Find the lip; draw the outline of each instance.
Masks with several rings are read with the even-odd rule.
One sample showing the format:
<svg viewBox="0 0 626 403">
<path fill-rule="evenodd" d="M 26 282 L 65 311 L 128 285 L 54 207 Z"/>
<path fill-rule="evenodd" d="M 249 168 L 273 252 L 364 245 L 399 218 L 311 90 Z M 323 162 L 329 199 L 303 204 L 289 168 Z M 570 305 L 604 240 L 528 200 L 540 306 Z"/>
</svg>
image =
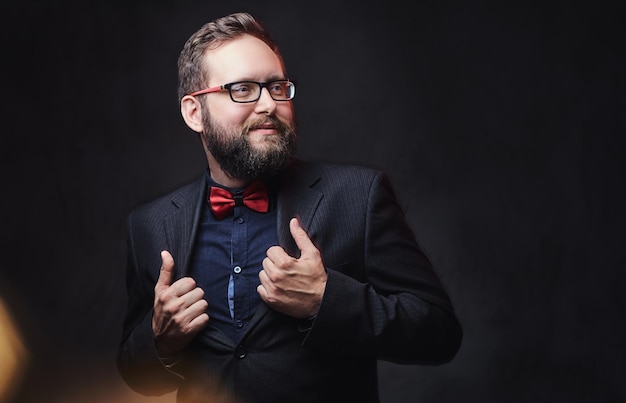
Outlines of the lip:
<svg viewBox="0 0 626 403">
<path fill-rule="evenodd" d="M 265 125 L 261 125 L 255 126 L 249 129 L 250 134 L 251 133 L 266 134 L 275 134 L 277 133 L 277 129 L 274 125 L 270 124 L 263 124 Z"/>
<path fill-rule="evenodd" d="M 276 128 L 274 125 L 270 124 L 264 124 L 256 126 L 255 126 L 250 129 L 251 130 L 276 130 Z"/>
</svg>

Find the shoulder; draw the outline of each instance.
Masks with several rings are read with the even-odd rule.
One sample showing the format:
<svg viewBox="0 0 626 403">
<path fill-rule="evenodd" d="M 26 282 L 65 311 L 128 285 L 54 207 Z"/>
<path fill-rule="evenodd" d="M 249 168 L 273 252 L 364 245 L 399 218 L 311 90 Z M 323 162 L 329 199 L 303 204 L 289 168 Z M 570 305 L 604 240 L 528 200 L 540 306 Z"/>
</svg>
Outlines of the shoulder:
<svg viewBox="0 0 626 403">
<path fill-rule="evenodd" d="M 378 176 L 385 176 L 385 173 L 379 169 L 358 165 L 327 162 L 308 161 L 300 160 L 294 164 L 294 172 L 300 175 L 309 176 L 316 176 L 324 180 L 332 182 L 346 182 L 351 183 L 356 180 L 360 182 L 364 180 L 369 182 Z"/>
<path fill-rule="evenodd" d="M 357 212 L 364 208 L 370 211 L 375 208 L 386 208 L 397 203 L 397 198 L 388 174 L 384 170 L 366 166 L 331 162 L 299 161 L 293 172 L 293 180 L 283 189 L 294 198 L 315 194 L 322 197 L 324 205 L 341 206 L 344 212 L 346 208 Z"/>
<path fill-rule="evenodd" d="M 168 210 L 177 209 L 182 206 L 196 202 L 200 196 L 200 193 L 204 192 L 206 183 L 205 176 L 201 176 L 173 190 L 171 190 L 137 206 L 131 212 L 131 216 L 141 216 L 157 214 L 166 214 Z"/>
</svg>

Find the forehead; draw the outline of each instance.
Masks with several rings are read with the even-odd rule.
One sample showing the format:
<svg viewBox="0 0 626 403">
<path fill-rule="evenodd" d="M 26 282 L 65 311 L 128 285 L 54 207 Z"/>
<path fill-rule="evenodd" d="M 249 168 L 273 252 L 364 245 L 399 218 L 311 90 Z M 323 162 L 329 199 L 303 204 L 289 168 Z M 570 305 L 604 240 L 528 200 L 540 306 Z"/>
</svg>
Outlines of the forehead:
<svg viewBox="0 0 626 403">
<path fill-rule="evenodd" d="M 219 85 L 233 81 L 244 80 L 264 81 L 271 79 L 284 77 L 284 67 L 280 58 L 272 50 L 269 46 L 259 39 L 249 35 L 245 35 L 224 43 L 215 49 L 207 50 L 204 57 L 209 74 L 209 85 Z"/>
</svg>

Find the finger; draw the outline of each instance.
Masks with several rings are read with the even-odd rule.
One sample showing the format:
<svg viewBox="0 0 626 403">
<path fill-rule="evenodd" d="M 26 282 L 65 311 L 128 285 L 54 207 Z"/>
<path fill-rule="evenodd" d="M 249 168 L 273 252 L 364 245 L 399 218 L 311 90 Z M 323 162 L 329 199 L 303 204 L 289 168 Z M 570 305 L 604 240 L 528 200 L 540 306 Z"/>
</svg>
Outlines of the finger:
<svg viewBox="0 0 626 403">
<path fill-rule="evenodd" d="M 272 286 L 273 286 L 272 283 L 267 274 L 263 269 L 259 273 L 259 277 L 260 283 L 257 287 L 257 291 L 258 293 L 264 301 L 268 301 L 267 300 L 269 296 L 269 291 Z"/>
<path fill-rule="evenodd" d="M 160 270 L 159 277 L 157 281 L 156 288 L 162 289 L 163 288 L 169 287 L 172 283 L 174 268 L 174 262 L 173 258 L 169 252 L 164 249 L 161 253 L 162 264 Z"/>
<path fill-rule="evenodd" d="M 200 330 L 202 328 L 209 322 L 209 315 L 205 312 L 204 312 L 190 321 L 190 326 L 194 329 Z"/>
<path fill-rule="evenodd" d="M 258 286 L 257 287 L 257 292 L 262 300 L 266 302 L 268 302 L 268 295 L 267 291 L 262 284 Z"/>
<path fill-rule="evenodd" d="M 265 266 L 271 263 L 275 263 L 286 256 L 288 256 L 287 255 L 283 248 L 279 246 L 271 246 L 266 252 L 266 259 L 262 262 L 263 268 L 268 268 Z M 269 261 L 265 261 L 269 259 Z"/>
<path fill-rule="evenodd" d="M 191 290 L 185 291 L 179 295 L 184 301 L 183 307 L 187 309 L 198 302 L 202 301 L 207 302 L 204 298 L 204 291 L 199 287 L 194 286 Z"/>
<path fill-rule="evenodd" d="M 317 251 L 317 249 L 314 245 L 310 239 L 308 235 L 301 226 L 299 222 L 298 218 L 295 217 L 290 220 L 290 232 L 302 254 L 306 254 L 308 252 Z"/>
<path fill-rule="evenodd" d="M 270 280 L 265 270 L 261 270 L 258 275 L 259 280 L 260 282 L 260 286 L 264 287 L 268 285 L 270 281 Z"/>
<path fill-rule="evenodd" d="M 279 281 L 285 277 L 287 272 L 289 272 L 292 266 L 296 261 L 296 259 L 288 255 L 281 249 L 281 255 L 277 261 L 273 261 L 268 257 L 265 258 L 262 263 L 263 268 L 258 275 L 261 284 L 267 287 L 270 286 L 274 287 L 274 282 Z"/>
<path fill-rule="evenodd" d="M 192 320 L 197 317 L 205 315 L 208 316 L 207 312 L 206 311 L 208 307 L 208 303 L 203 299 L 198 301 L 197 301 L 191 305 L 186 309 L 186 313 Z"/>
<path fill-rule="evenodd" d="M 182 297 L 193 291 L 197 288 L 197 284 L 193 278 L 189 277 L 184 277 L 177 280 L 168 286 L 167 286 L 169 293 L 173 296 L 178 297 Z M 203 291 L 199 287 L 198 290 Z M 191 298 L 190 294 L 187 298 Z"/>
</svg>

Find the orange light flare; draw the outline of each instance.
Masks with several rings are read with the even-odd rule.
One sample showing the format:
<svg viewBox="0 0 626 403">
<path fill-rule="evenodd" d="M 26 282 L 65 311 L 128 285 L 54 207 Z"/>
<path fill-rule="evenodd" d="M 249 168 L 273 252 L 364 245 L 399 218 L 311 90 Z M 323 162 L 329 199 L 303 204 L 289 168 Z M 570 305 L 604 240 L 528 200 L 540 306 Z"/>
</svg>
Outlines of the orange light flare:
<svg viewBox="0 0 626 403">
<path fill-rule="evenodd" d="M 17 326 L 14 322 L 8 309 L 5 305 L 2 299 L 0 299 L 0 398 L 0 402 L 9 401 L 19 385 L 28 360 L 29 353 L 25 347 Z"/>
</svg>

